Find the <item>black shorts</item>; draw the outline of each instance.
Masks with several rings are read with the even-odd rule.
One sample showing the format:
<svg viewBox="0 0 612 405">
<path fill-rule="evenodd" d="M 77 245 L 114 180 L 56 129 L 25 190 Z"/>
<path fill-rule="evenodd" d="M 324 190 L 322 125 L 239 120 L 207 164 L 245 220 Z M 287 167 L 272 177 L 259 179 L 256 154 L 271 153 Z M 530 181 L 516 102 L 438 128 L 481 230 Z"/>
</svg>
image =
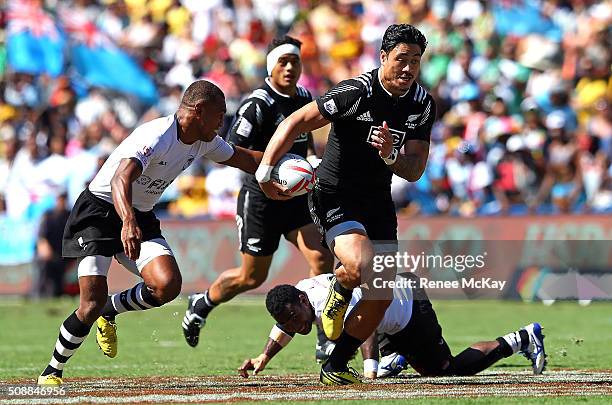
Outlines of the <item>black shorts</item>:
<svg viewBox="0 0 612 405">
<path fill-rule="evenodd" d="M 256 191 L 243 187 L 239 193 L 237 205 L 237 222 L 239 234 L 240 251 L 253 256 L 270 256 L 277 250 L 281 235 L 287 236 L 290 232 L 312 223 L 308 208 L 306 195 L 295 197 L 286 201 L 278 201 L 269 199 L 260 191 Z"/>
<path fill-rule="evenodd" d="M 375 200 L 370 196 L 339 191 L 332 192 L 322 189 L 318 183 L 309 195 L 309 205 L 311 216 L 319 231 L 324 237 L 324 245 L 328 246 L 334 238 L 349 229 L 354 229 L 357 223 L 361 224 L 365 230 L 369 239 L 373 241 L 397 241 L 397 218 L 394 205 L 390 195 L 378 195 Z"/>
<path fill-rule="evenodd" d="M 113 205 L 95 196 L 86 188 L 79 196 L 69 216 L 64 230 L 62 246 L 62 256 L 67 257 L 80 257 L 98 255 L 110 257 L 124 251 L 121 239 L 122 222 Z M 142 212 L 134 209 L 136 220 L 142 232 L 142 242 L 158 238 L 163 238 L 160 227 L 160 222 L 152 211 Z"/>
<path fill-rule="evenodd" d="M 453 358 L 449 347 L 442 335 L 442 329 L 438 322 L 437 317 L 424 289 L 418 287 L 413 289 L 414 296 L 411 319 L 406 327 L 396 334 L 384 336 L 391 342 L 391 348 L 386 348 L 385 352 L 394 351 L 404 355 L 413 369 L 423 376 L 437 376 L 446 375 L 445 368 L 449 366 Z"/>
</svg>

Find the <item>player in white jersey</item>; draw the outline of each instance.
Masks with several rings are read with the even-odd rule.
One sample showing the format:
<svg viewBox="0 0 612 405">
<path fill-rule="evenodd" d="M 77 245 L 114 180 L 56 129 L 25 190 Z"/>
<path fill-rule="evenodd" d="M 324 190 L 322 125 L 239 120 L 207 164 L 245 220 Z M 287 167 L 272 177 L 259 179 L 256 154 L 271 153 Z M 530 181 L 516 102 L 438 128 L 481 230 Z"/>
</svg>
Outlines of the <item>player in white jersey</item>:
<svg viewBox="0 0 612 405">
<path fill-rule="evenodd" d="M 38 384 L 61 385 L 64 365 L 82 343 L 95 321 L 97 325 L 96 341 L 105 355 L 115 358 L 117 351 L 115 316 L 123 312 L 144 310 L 160 306 L 174 299 L 181 290 L 181 275 L 171 249 L 161 234 L 160 224 L 152 210 L 165 188 L 196 159 L 203 157 L 253 173 L 261 159 L 261 153 L 228 144 L 217 135 L 226 110 L 224 93 L 216 86 L 204 79 L 193 83 L 187 88 L 176 113 L 141 125 L 117 147 L 104 164 L 87 189 L 82 192 L 71 212 L 63 237 L 63 256 L 77 258 L 80 294 L 79 308 L 62 323 L 51 360 L 38 379 Z M 143 282 L 118 294 L 108 295 L 107 274 L 113 257 L 127 269 L 142 278 Z"/>
<path fill-rule="evenodd" d="M 519 330 L 490 341 L 477 342 L 456 356 L 452 356 L 449 348 L 442 335 L 442 330 L 424 288 L 413 288 L 394 289 L 394 296 L 375 332 L 382 337 L 381 353 L 393 356 L 401 356 L 422 376 L 473 375 L 489 367 L 499 360 L 519 352 L 524 354 L 531 362 L 535 374 L 541 373 L 546 363 L 541 326 L 537 323 L 533 323 Z M 262 354 L 255 358 L 245 360 L 238 371 L 244 378 L 248 377 L 248 371 L 260 372 L 277 353 L 290 342 L 296 333 L 306 335 L 311 331 L 313 323 L 320 324 L 333 275 L 322 275 L 300 281 L 295 287 L 288 285 L 279 285 L 270 290 L 266 298 L 266 307 L 277 323 L 272 329 L 267 343 Z M 378 352 L 375 339 L 371 337 L 361 346 L 364 357 L 364 374 L 372 378 L 389 374 L 378 368 Z M 347 315 L 362 298 L 361 288 L 355 288 L 348 306 Z M 344 380 L 336 376 L 335 385 L 352 384 L 353 379 Z M 415 277 L 410 274 L 397 277 Z M 354 378 L 359 378 L 353 370 Z"/>
</svg>

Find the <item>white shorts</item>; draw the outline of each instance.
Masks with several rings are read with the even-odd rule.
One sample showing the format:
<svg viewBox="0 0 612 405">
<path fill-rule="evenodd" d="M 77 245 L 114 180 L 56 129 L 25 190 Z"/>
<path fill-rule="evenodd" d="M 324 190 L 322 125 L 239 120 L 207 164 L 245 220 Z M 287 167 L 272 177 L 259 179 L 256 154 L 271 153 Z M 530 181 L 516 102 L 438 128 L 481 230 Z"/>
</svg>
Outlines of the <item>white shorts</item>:
<svg viewBox="0 0 612 405">
<path fill-rule="evenodd" d="M 143 242 L 141 244 L 140 255 L 136 261 L 129 259 L 124 252 L 114 255 L 115 259 L 124 267 L 129 271 L 138 276 L 144 267 L 152 260 L 157 257 L 165 255 L 174 256 L 172 251 L 165 239 L 161 238 L 158 238 Z M 112 257 L 96 255 L 94 256 L 88 256 L 79 258 L 77 263 L 78 273 L 78 277 L 99 275 L 106 277 L 110 268 Z"/>
</svg>

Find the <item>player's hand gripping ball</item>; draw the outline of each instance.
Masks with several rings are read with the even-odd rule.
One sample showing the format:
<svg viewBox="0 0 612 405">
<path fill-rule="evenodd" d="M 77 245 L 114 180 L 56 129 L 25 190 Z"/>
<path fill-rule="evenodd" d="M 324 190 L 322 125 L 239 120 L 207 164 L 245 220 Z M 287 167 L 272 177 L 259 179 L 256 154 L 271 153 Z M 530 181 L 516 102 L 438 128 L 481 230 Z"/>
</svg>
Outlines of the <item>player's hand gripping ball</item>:
<svg viewBox="0 0 612 405">
<path fill-rule="evenodd" d="M 305 194 L 313 189 L 316 178 L 314 170 L 308 161 L 299 155 L 291 154 L 286 154 L 275 166 L 272 171 L 270 179 L 275 182 L 286 188 L 285 194 L 289 195 L 293 197 Z"/>
</svg>

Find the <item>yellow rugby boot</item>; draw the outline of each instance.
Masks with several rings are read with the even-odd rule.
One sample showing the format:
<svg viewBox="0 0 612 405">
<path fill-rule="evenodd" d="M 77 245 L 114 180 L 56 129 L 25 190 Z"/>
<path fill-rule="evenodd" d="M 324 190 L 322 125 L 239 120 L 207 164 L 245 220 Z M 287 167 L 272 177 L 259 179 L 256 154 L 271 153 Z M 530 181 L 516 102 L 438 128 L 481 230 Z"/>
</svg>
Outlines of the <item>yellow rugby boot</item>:
<svg viewBox="0 0 612 405">
<path fill-rule="evenodd" d="M 326 301 L 321 318 L 322 325 L 324 332 L 328 339 L 335 340 L 339 338 L 342 332 L 344 319 L 350 300 L 344 297 L 333 288 L 337 282 L 336 277 L 333 277 L 330 284 Z"/>
<path fill-rule="evenodd" d="M 350 367 L 345 370 L 337 371 L 326 371 L 323 366 L 320 373 L 320 382 L 325 385 L 329 385 L 336 386 L 353 384 L 358 383 L 362 383 L 358 373 L 354 369 Z"/>
<path fill-rule="evenodd" d="M 117 354 L 117 335 L 116 331 L 117 327 L 115 322 L 107 319 L 101 316 L 97 319 L 96 324 L 97 328 L 96 333 L 96 340 L 99 347 L 103 354 L 113 359 Z"/>
<path fill-rule="evenodd" d="M 63 384 L 63 379 L 53 374 L 47 374 L 49 375 L 42 376 L 42 375 L 38 377 L 37 385 L 55 386 L 59 386 Z"/>
</svg>

